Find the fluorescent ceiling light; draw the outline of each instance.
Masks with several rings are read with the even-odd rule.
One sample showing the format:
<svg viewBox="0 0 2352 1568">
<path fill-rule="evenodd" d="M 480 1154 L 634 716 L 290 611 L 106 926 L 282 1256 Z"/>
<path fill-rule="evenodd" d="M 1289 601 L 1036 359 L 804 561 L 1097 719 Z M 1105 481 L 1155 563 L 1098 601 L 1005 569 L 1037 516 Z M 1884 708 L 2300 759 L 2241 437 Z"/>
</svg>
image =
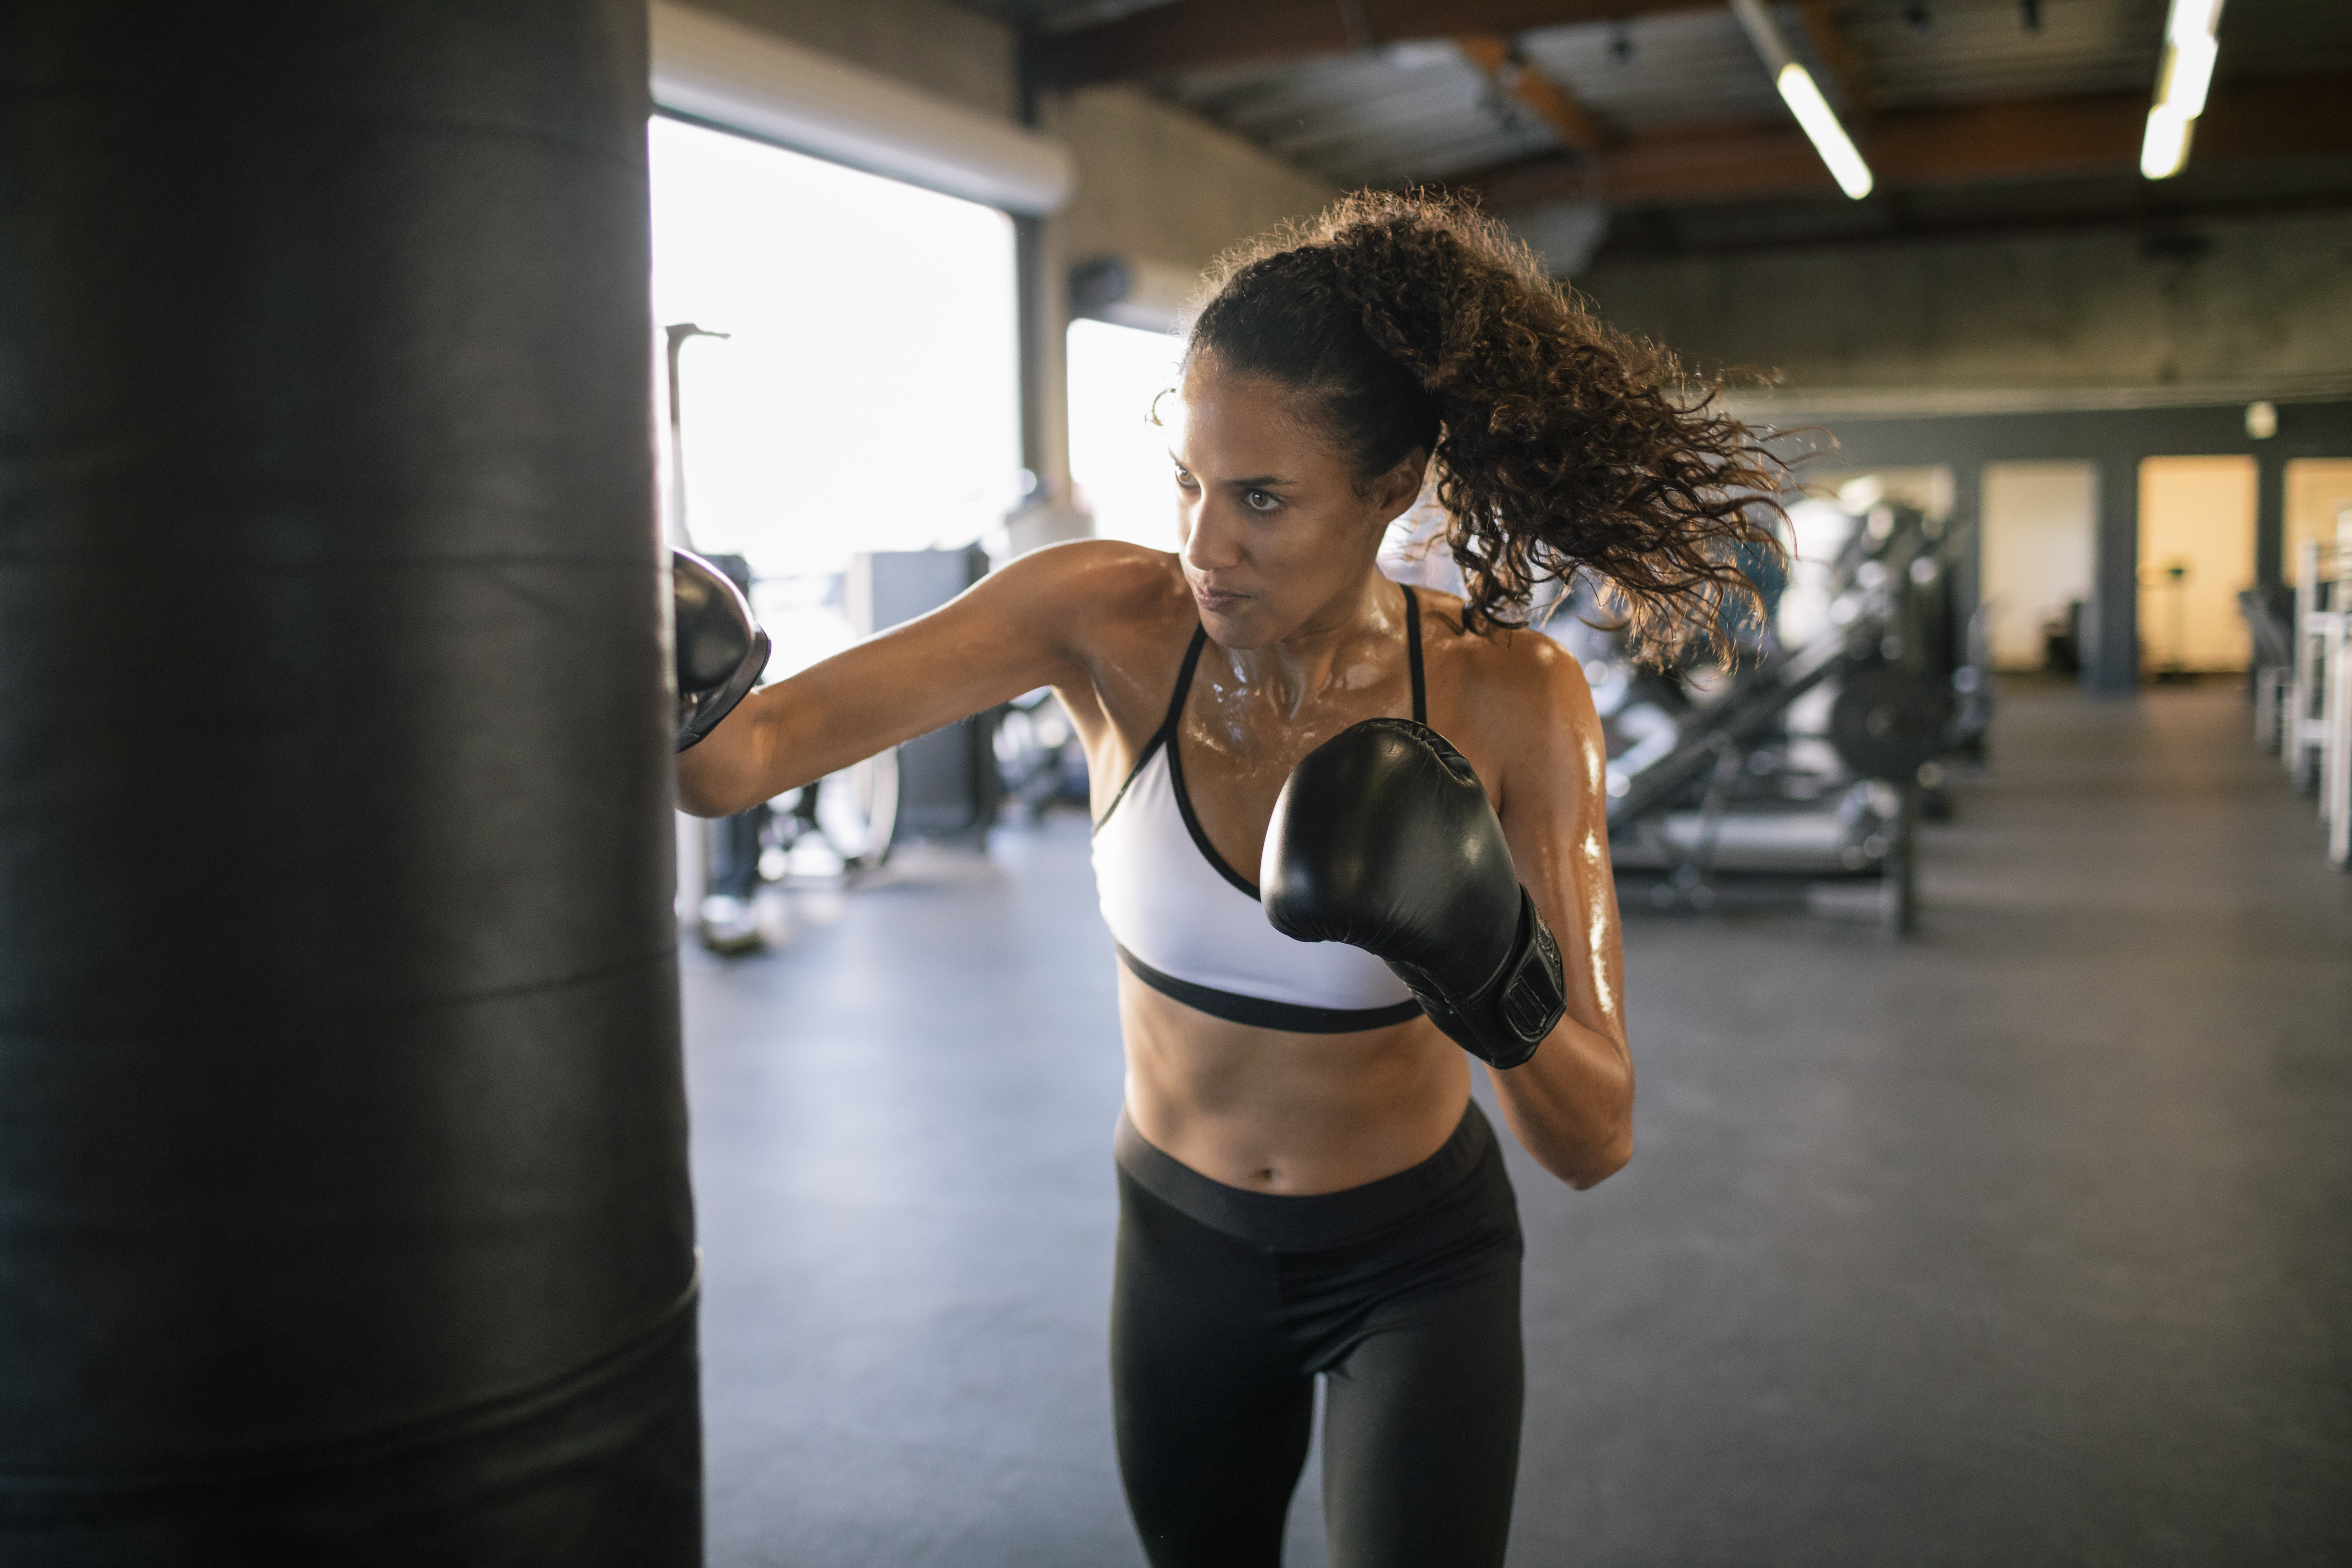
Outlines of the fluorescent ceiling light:
<svg viewBox="0 0 2352 1568">
<path fill-rule="evenodd" d="M 2190 122 L 2185 118 L 2170 112 L 2165 105 L 2159 104 L 2148 113 L 2140 158 L 2140 172 L 2150 180 L 2168 178 L 2178 173 L 2186 163 Z"/>
<path fill-rule="evenodd" d="M 2221 6 L 2221 0 L 2172 0 L 2168 15 L 2166 36 L 2168 40 L 2178 44 L 2198 35 L 2210 39 L 2216 35 Z"/>
<path fill-rule="evenodd" d="M 1874 184 L 1872 173 L 1811 75 L 1792 58 L 1778 26 L 1759 0 L 1730 0 L 1734 13 L 1774 79 L 1780 94 L 1845 195 L 1858 200 L 1869 195 Z M 2179 0 L 2184 4 L 2218 5 L 2218 0 Z"/>
<path fill-rule="evenodd" d="M 2218 57 L 2218 42 L 2210 37 L 2198 36 L 2169 47 L 2158 99 L 2186 120 L 2193 120 L 2201 115 L 2206 103 L 2214 65 Z"/>
<path fill-rule="evenodd" d="M 1843 191 L 1851 198 L 1858 200 L 1869 195 L 1874 184 L 1872 173 L 1809 73 L 1801 66 L 1792 62 L 1782 67 L 1776 80 L 1780 92 Z"/>
<path fill-rule="evenodd" d="M 2139 166 L 2145 178 L 2169 178 L 2185 165 L 2195 122 L 2205 108 L 2218 54 L 2217 32 L 2222 0 L 2171 0 L 2165 30 L 2166 44 L 2154 101 L 2149 111 Z"/>
</svg>

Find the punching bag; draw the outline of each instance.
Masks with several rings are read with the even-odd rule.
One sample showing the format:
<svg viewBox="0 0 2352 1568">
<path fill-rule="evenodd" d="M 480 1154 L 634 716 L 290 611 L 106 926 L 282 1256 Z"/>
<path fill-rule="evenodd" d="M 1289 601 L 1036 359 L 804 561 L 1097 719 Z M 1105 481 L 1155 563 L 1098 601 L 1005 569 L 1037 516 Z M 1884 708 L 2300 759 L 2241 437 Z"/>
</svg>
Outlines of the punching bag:
<svg viewBox="0 0 2352 1568">
<path fill-rule="evenodd" d="M 695 1282 L 673 948 L 667 566 L 652 513 L 644 0 L 15 0 L 0 8 L 0 1561 L 14 1568 L 128 1564 L 692 1564 L 700 1552 Z"/>
</svg>

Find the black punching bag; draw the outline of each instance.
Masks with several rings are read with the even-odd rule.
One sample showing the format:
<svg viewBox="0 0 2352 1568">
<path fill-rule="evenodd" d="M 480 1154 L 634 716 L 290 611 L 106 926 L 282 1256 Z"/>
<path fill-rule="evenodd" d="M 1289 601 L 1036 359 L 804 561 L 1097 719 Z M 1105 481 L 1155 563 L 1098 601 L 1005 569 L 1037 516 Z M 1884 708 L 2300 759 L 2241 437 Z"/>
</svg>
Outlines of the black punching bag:
<svg viewBox="0 0 2352 1568">
<path fill-rule="evenodd" d="M 11 0 L 0 5 L 0 1563 L 14 1568 L 106 1564 L 689 1564 L 700 1554 L 695 1281 L 675 988 L 666 563 L 652 518 L 644 0 Z"/>
</svg>

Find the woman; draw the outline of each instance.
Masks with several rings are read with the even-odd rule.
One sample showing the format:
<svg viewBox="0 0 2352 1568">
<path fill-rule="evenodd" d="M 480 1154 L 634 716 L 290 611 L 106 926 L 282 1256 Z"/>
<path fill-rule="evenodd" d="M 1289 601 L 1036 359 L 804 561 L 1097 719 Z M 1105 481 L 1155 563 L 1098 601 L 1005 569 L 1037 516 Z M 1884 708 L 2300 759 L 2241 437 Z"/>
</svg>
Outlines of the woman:
<svg viewBox="0 0 2352 1568">
<path fill-rule="evenodd" d="M 1118 1455 L 1131 1508 L 1154 1564 L 1274 1564 L 1309 1435 L 1314 1375 L 1328 1375 L 1326 1503 L 1335 1564 L 1496 1564 L 1507 1536 L 1522 1396 L 1516 1204 L 1457 1039 L 1487 1058 L 1497 1104 L 1521 1146 L 1561 1181 L 1587 1188 L 1627 1161 L 1632 1096 L 1604 810 L 1602 736 L 1577 662 L 1518 621 L 1539 579 L 1586 573 L 1617 599 L 1638 639 L 1671 647 L 1746 591 L 1729 559 L 1740 542 L 1771 539 L 1744 510 L 1774 476 L 1740 426 L 1672 398 L 1673 363 L 1593 322 L 1498 227 L 1456 205 L 1367 194 L 1222 262 L 1164 416 L 1181 549 L 1174 555 L 1108 541 L 1066 544 L 1023 557 L 938 612 L 752 695 L 679 761 L 688 809 L 723 815 L 1043 684 L 1055 689 L 1088 749 L 1104 915 L 1117 942 L 1128 1090 L 1116 1145 L 1122 1209 L 1112 1322 Z M 1433 471 L 1466 595 L 1403 589 L 1374 567 L 1386 525 L 1412 507 Z M 1527 1038 L 1491 1039 L 1509 1007 Z"/>
</svg>

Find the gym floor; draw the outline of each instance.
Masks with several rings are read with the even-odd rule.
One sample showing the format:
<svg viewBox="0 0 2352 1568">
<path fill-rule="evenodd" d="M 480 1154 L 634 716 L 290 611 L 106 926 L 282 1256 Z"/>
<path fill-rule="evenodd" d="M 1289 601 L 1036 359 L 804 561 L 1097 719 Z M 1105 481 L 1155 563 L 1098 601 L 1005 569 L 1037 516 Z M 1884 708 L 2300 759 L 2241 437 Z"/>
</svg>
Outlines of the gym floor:
<svg viewBox="0 0 2352 1568">
<path fill-rule="evenodd" d="M 2100 704 L 2056 689 L 2011 693 L 1996 724 L 1992 764 L 1923 841 L 1924 929 L 1913 942 L 1801 917 L 1628 917 L 1628 989 L 1641 1086 L 1634 1163 L 1582 1195 L 1514 1159 L 1527 1237 L 1530 1392 L 1512 1561 L 1522 1565 L 2321 1564 L 2352 1557 L 2352 882 L 2326 867 L 2309 805 L 2254 749 L 2239 692 L 2203 687 Z M 685 988 L 701 1232 L 711 1563 L 889 1568 L 1139 1564 L 1112 1460 L 1105 1362 L 1114 1192 L 1108 1145 L 1121 1091 L 1109 944 L 1096 915 L 1083 819 L 999 831 L 988 857 L 921 849 L 855 894 L 791 893 L 778 951 L 731 963 L 689 955 Z M 1292 1512 L 1292 1568 L 1324 1562 L 1314 1459 Z"/>
</svg>

